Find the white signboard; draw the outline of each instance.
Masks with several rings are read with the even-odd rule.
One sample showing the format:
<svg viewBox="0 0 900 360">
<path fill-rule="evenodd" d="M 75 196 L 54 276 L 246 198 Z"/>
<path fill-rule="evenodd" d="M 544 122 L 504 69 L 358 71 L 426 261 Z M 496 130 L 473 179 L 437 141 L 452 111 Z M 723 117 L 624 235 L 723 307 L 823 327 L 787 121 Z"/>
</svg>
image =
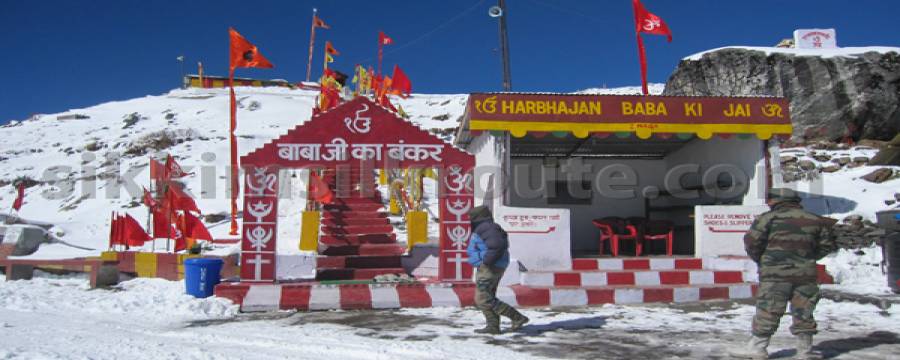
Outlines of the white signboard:
<svg viewBox="0 0 900 360">
<path fill-rule="evenodd" d="M 814 49 L 837 48 L 836 37 L 836 33 L 835 29 L 799 29 L 794 31 L 794 42 L 796 48 L 810 49 Z"/>
<path fill-rule="evenodd" d="M 557 270 L 571 270 L 572 264 L 570 245 L 570 215 L 568 209 L 506 207 L 502 206 L 495 210 L 494 219 L 509 234 L 510 252 L 511 258 L 516 260 L 530 270 L 542 271 Z"/>
<path fill-rule="evenodd" d="M 747 256 L 742 239 L 758 215 L 770 209 L 766 205 L 746 206 L 736 205 L 732 206 L 695 206 L 695 252 L 697 257 L 706 257 L 726 255 Z"/>
</svg>

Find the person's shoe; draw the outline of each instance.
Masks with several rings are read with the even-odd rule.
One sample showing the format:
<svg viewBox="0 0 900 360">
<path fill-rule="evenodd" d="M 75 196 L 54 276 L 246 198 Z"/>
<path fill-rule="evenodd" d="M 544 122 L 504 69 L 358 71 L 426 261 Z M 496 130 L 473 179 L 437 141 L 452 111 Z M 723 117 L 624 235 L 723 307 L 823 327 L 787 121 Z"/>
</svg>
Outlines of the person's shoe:
<svg viewBox="0 0 900 360">
<path fill-rule="evenodd" d="M 752 336 L 746 346 L 734 350 L 729 353 L 733 358 L 746 359 L 761 360 L 768 359 L 768 355 L 767 348 L 769 344 L 770 338 L 764 337 Z"/>
<path fill-rule="evenodd" d="M 474 330 L 474 332 L 478 334 L 482 334 L 499 335 L 501 332 L 499 328 L 499 327 L 490 326 L 486 326 L 483 328 Z"/>
<path fill-rule="evenodd" d="M 492 310 L 483 310 L 482 312 L 484 316 L 486 321 L 486 325 L 484 328 L 475 330 L 475 333 L 480 334 L 487 334 L 496 335 L 500 334 L 500 315 Z"/>
<path fill-rule="evenodd" d="M 511 328 L 512 331 L 517 331 L 521 329 L 530 319 L 523 315 L 518 311 L 514 308 L 506 304 L 502 304 L 499 309 L 496 310 L 497 313 L 510 319 L 512 323 Z"/>
<path fill-rule="evenodd" d="M 530 321 L 530 319 L 522 314 L 517 312 L 517 316 L 511 319 L 512 323 L 510 329 L 512 331 L 518 331 L 526 324 Z"/>
<path fill-rule="evenodd" d="M 818 360 L 823 359 L 823 355 L 819 352 L 812 349 L 812 334 L 800 334 L 796 336 L 797 340 L 796 348 L 797 352 L 794 358 L 796 359 L 811 360 Z"/>
</svg>

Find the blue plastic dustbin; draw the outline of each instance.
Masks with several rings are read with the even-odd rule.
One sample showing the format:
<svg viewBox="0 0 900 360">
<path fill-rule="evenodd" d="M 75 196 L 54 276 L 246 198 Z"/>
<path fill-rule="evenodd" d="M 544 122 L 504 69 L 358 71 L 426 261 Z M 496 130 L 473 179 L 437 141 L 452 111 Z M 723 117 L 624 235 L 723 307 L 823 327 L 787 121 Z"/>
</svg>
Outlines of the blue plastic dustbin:
<svg viewBox="0 0 900 360">
<path fill-rule="evenodd" d="M 220 272 L 223 265 L 223 260 L 216 258 L 192 258 L 184 261 L 186 293 L 198 298 L 205 298 L 213 295 L 214 288 L 220 281 Z"/>
</svg>

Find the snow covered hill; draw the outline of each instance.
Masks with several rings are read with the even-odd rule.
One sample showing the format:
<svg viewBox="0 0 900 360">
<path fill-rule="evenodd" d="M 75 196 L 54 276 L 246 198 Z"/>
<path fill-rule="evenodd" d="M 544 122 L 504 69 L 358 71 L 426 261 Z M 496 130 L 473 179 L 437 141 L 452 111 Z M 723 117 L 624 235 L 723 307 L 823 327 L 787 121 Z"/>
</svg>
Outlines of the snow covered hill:
<svg viewBox="0 0 900 360">
<path fill-rule="evenodd" d="M 23 218 L 55 223 L 66 234 L 62 237 L 68 242 L 97 249 L 106 249 L 109 215 L 113 211 L 126 211 L 143 224 L 147 218 L 147 211 L 139 202 L 141 188 L 150 186 L 148 159 L 153 156 L 164 158 L 166 153 L 172 154 L 187 171 L 195 173 L 184 181 L 205 214 L 226 214 L 229 208 L 228 196 L 225 191 L 228 179 L 228 89 L 183 89 L 160 95 L 108 103 L 58 114 L 40 115 L 24 122 L 14 122 L 0 128 L 4 146 L 0 151 L 0 205 L 6 209 L 16 196 L 11 182 L 23 176 L 40 182 L 26 190 L 26 199 L 20 214 Z M 284 133 L 309 118 L 317 92 L 282 88 L 238 87 L 236 91 L 238 102 L 238 145 L 240 154 L 248 153 L 265 142 Z M 419 126 L 437 131 L 455 128 L 464 111 L 467 95 L 417 95 L 405 99 L 395 99 Z M 92 255 L 97 253 L 76 250 L 58 245 L 45 245 L 36 256 L 47 258 Z M 214 236 L 226 235 L 227 222 L 209 224 Z"/>
<path fill-rule="evenodd" d="M 26 190 L 26 200 L 20 214 L 23 218 L 55 223 L 67 242 L 96 249 L 98 251 L 82 251 L 60 245 L 45 245 L 34 257 L 57 258 L 94 255 L 107 247 L 109 215 L 112 211 L 127 212 L 143 224 L 147 219 L 147 210 L 139 202 L 142 187 L 150 187 L 148 159 L 172 154 L 185 169 L 195 173 L 184 180 L 204 214 L 227 214 L 229 209 L 227 189 L 228 140 L 228 89 L 178 89 L 166 94 L 107 103 L 57 114 L 40 115 L 26 121 L 11 123 L 0 128 L 3 146 L 0 150 L 0 207 L 5 213 L 15 197 L 14 180 L 23 177 L 39 181 Z M 242 87 L 236 89 L 238 100 L 238 130 L 239 153 L 244 154 L 308 119 L 317 93 L 305 90 Z M 816 192 L 835 198 L 874 199 L 859 203 L 857 207 L 825 207 L 820 213 L 837 215 L 859 214 L 874 220 L 874 212 L 887 207 L 882 201 L 892 197 L 898 180 L 876 186 L 858 178 L 869 168 L 865 166 L 822 175 L 823 187 L 814 187 Z M 411 117 L 413 122 L 446 138 L 450 138 L 464 112 L 467 95 L 432 95 L 416 94 L 407 99 L 394 99 Z M 299 215 L 303 202 L 298 200 L 294 206 L 280 206 L 280 216 L 297 217 L 296 224 L 278 229 L 284 239 L 295 239 L 299 233 Z M 639 94 L 640 87 L 588 89 L 578 93 L 603 94 Z M 226 220 L 207 223 L 215 237 L 225 236 L 229 227 Z M 651 92 L 657 94 L 664 90 L 661 84 L 651 84 Z"/>
<path fill-rule="evenodd" d="M 166 94 L 106 103 L 56 114 L 38 115 L 26 121 L 14 121 L 0 128 L 4 146 L 0 150 L 0 207 L 7 209 L 15 197 L 14 179 L 25 178 L 37 181 L 37 185 L 27 187 L 25 203 L 19 215 L 24 218 L 54 223 L 65 234 L 61 237 L 71 243 L 99 250 L 83 251 L 59 245 L 44 245 L 34 257 L 53 258 L 94 255 L 107 246 L 109 215 L 112 211 L 127 212 L 143 224 L 148 219 L 147 209 L 138 203 L 142 188 L 150 185 L 148 162 L 151 156 L 161 158 L 171 153 L 185 169 L 195 174 L 183 180 L 205 214 L 227 214 L 229 210 L 227 187 L 229 100 L 227 89 L 203 89 L 191 88 L 174 90 Z M 310 118 L 317 91 L 274 88 L 237 87 L 236 91 L 238 104 L 238 146 L 240 154 L 245 154 Z M 449 139 L 464 112 L 467 94 L 436 95 L 415 94 L 408 99 L 394 98 L 393 103 L 402 107 L 414 123 Z M 590 89 L 582 93 L 639 94 L 639 87 Z M 220 221 L 208 224 L 214 236 L 224 236 L 227 232 L 228 222 Z M 296 216 L 303 207 L 289 206 L 280 208 L 283 216 Z M 300 229 L 288 227 L 280 230 L 294 238 Z M 662 92 L 661 84 L 653 84 L 654 93 Z"/>
</svg>

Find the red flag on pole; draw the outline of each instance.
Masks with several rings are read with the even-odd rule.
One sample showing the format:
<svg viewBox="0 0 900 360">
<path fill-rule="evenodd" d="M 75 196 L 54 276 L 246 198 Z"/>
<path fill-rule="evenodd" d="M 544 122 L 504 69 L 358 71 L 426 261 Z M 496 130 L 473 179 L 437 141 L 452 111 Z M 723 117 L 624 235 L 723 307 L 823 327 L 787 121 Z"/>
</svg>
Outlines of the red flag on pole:
<svg viewBox="0 0 900 360">
<path fill-rule="evenodd" d="M 113 245 L 117 244 L 116 243 L 116 216 L 115 212 L 111 212 L 110 230 L 109 237 L 109 249 L 112 249 Z"/>
<path fill-rule="evenodd" d="M 644 45 L 640 33 L 645 33 L 653 35 L 666 35 L 669 42 L 673 39 L 671 31 L 665 22 L 658 16 L 647 11 L 639 0 L 633 0 L 633 6 L 635 18 L 636 34 L 641 71 L 642 91 L 644 95 L 648 95 L 647 74 L 647 65 Z"/>
<path fill-rule="evenodd" d="M 211 241 L 212 237 L 208 230 L 201 220 L 195 216 L 185 211 L 183 221 L 182 235 L 187 238 L 194 240 L 207 240 Z"/>
<path fill-rule="evenodd" d="M 238 172 L 237 143 L 234 134 L 236 127 L 236 99 L 233 84 L 234 72 L 237 67 L 258 68 L 272 68 L 274 67 L 259 51 L 257 47 L 248 41 L 233 28 L 229 28 L 230 48 L 230 70 L 229 75 L 230 97 L 230 126 L 229 130 L 230 146 L 230 161 L 231 169 L 230 173 L 231 195 L 231 224 L 230 235 L 238 235 L 237 214 L 237 197 L 239 190 Z"/>
<path fill-rule="evenodd" d="M 167 212 L 164 211 L 164 209 L 157 208 L 157 209 L 152 210 L 153 218 L 153 229 L 152 229 L 154 238 L 170 238 L 174 233 L 172 230 L 172 226 L 168 218 Z"/>
<path fill-rule="evenodd" d="M 310 36 L 309 53 L 306 77 L 305 81 L 308 82 L 310 81 L 311 67 L 311 63 L 313 59 L 314 46 L 315 40 L 315 34 L 316 28 L 329 29 L 331 28 L 320 18 L 316 14 L 317 11 L 314 7 L 313 12 L 313 16 Z"/>
<path fill-rule="evenodd" d="M 168 179 L 168 175 L 166 170 L 166 166 L 160 162 L 154 159 L 150 159 L 150 174 L 151 180 L 159 181 L 163 181 Z"/>
<path fill-rule="evenodd" d="M 393 44 L 392 38 L 388 37 L 383 31 L 379 31 L 378 55 L 378 75 L 382 74 L 383 47 L 385 45 L 389 45 Z"/>
<path fill-rule="evenodd" d="M 175 242 L 174 251 L 176 252 L 184 250 L 188 248 L 187 240 L 183 231 L 184 218 L 181 214 L 176 217 L 176 223 L 178 225 L 174 227 L 174 238 Z"/>
<path fill-rule="evenodd" d="M 166 179 L 173 178 L 182 178 L 193 173 L 186 173 L 170 154 L 166 157 L 165 170 Z"/>
<path fill-rule="evenodd" d="M 318 28 L 329 29 L 330 29 L 330 25 L 329 27 L 321 18 L 314 14 L 313 19 L 313 26 Z"/>
<path fill-rule="evenodd" d="M 16 210 L 17 211 L 19 211 L 24 201 L 25 182 L 23 181 L 17 185 L 17 196 L 13 203 L 12 208 Z"/>
<path fill-rule="evenodd" d="M 325 50 L 327 54 L 334 55 L 338 55 L 341 53 L 335 49 L 330 41 L 326 41 Z"/>
<path fill-rule="evenodd" d="M 653 35 L 666 35 L 668 42 L 672 42 L 672 35 L 671 31 L 665 22 L 658 16 L 646 10 L 643 5 L 639 0 L 633 0 L 633 5 L 635 14 L 636 30 L 639 33 L 645 33 Z"/>
<path fill-rule="evenodd" d="M 248 68 L 273 68 L 273 66 L 259 51 L 257 47 L 248 41 L 233 28 L 229 28 L 230 44 L 230 67 L 231 71 L 239 67 Z"/>
<path fill-rule="evenodd" d="M 181 189 L 174 185 L 169 185 L 166 195 L 167 208 L 171 211 L 181 210 L 182 211 L 194 211 L 200 213 L 200 211 L 193 199 Z"/>
<path fill-rule="evenodd" d="M 379 31 L 379 43 L 382 45 L 391 45 L 394 43 L 393 42 L 392 38 L 388 37 L 383 31 Z"/>
<path fill-rule="evenodd" d="M 122 241 L 129 246 L 142 246 L 147 241 L 151 240 L 150 236 L 146 233 L 139 223 L 127 213 L 123 222 L 124 228 Z"/>
<path fill-rule="evenodd" d="M 395 94 L 403 96 L 404 98 L 409 96 L 411 92 L 412 86 L 410 81 L 404 72 L 400 68 L 399 66 L 395 64 L 391 83 L 392 91 Z"/>
<path fill-rule="evenodd" d="M 143 188 L 143 192 L 142 201 L 145 206 L 152 210 L 156 209 L 159 205 L 159 203 L 154 199 L 152 194 L 145 188 Z"/>
</svg>

